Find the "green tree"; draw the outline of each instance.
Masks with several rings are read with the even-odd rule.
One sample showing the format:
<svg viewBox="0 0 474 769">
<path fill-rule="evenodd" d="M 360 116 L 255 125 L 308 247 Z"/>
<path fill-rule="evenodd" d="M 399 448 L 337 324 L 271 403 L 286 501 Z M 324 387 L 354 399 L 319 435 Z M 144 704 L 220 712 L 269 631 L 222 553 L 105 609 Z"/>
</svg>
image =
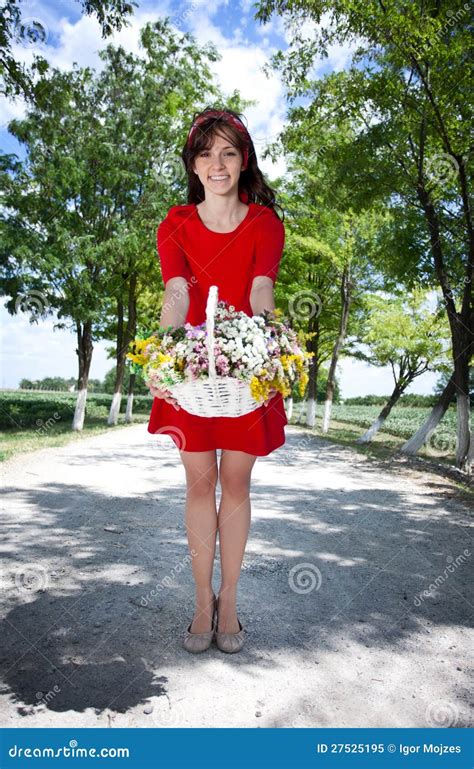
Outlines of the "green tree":
<svg viewBox="0 0 474 769">
<path fill-rule="evenodd" d="M 34 45 L 36 43 L 46 43 L 48 36 L 48 29 L 41 19 L 32 19 L 29 15 L 23 20 L 18 0 L 7 0 L 2 4 L 0 16 L 0 79 L 2 92 L 9 96 L 23 96 L 26 100 L 34 102 L 37 94 L 37 87 L 34 82 L 35 74 L 42 74 L 48 67 L 47 61 L 42 57 L 35 54 L 31 70 L 16 60 L 12 52 L 12 42 Z M 82 11 L 87 15 L 95 15 L 100 23 L 103 38 L 110 36 L 115 30 L 120 31 L 123 25 L 127 25 L 126 16 L 133 12 L 133 6 L 138 7 L 138 3 L 119 0 L 81 0 Z"/>
<path fill-rule="evenodd" d="M 299 108 L 310 113 L 316 128 L 350 118 L 357 137 L 339 146 L 338 165 L 340 178 L 353 185 L 353 205 L 366 206 L 368 198 L 383 200 L 394 220 L 386 235 L 385 268 L 405 284 L 429 286 L 435 282 L 440 287 L 450 328 L 457 407 L 457 465 L 469 473 L 474 450 L 469 407 L 469 370 L 473 349 L 473 291 L 474 245 L 467 159 L 470 151 L 469 122 L 469 72 L 467 62 L 470 39 L 468 4 L 459 0 L 430 3 L 414 0 L 290 0 L 262 0 L 255 17 L 266 23 L 274 10 L 283 15 L 293 27 L 293 43 L 288 53 L 277 52 L 271 64 L 282 71 L 290 99 L 303 96 L 310 98 L 310 106 Z M 316 57 L 325 57 L 329 45 L 353 43 L 357 43 L 350 70 L 311 80 L 309 73 Z M 302 20 L 315 22 L 313 35 L 304 39 Z"/>
<path fill-rule="evenodd" d="M 102 383 L 102 388 L 103 392 L 113 395 L 115 385 L 116 367 L 114 366 L 108 370 Z M 149 389 L 140 376 L 135 378 L 134 389 L 134 394 L 141 395 L 150 395 Z M 125 391 L 128 391 L 130 382 L 131 373 L 130 368 L 126 365 L 124 370 L 123 383 L 123 387 Z"/>
<path fill-rule="evenodd" d="M 381 427 L 400 397 L 416 378 L 427 371 L 439 370 L 446 363 L 447 346 L 443 339 L 443 322 L 439 312 L 433 312 L 426 308 L 427 292 L 420 289 L 414 289 L 410 295 L 389 297 L 376 294 L 366 296 L 367 314 L 365 331 L 360 339 L 361 346 L 368 347 L 368 353 L 361 348 L 355 356 L 373 366 L 382 367 L 390 365 L 394 380 L 394 388 L 389 399 L 372 425 L 356 442 L 368 443 Z M 445 322 L 444 334 L 448 337 L 448 329 Z"/>
<path fill-rule="evenodd" d="M 330 360 L 327 378 L 322 432 L 328 431 L 335 386 L 335 375 L 339 359 L 350 352 L 345 340 L 349 334 L 356 336 L 364 292 L 383 285 L 383 276 L 375 265 L 374 254 L 378 255 L 378 231 L 385 225 L 386 213 L 379 205 L 371 204 L 365 209 L 354 210 L 351 205 L 352 187 L 337 181 L 333 157 L 341 137 L 341 130 L 315 131 L 310 118 L 301 112 L 290 110 L 289 122 L 274 144 L 269 146 L 266 153 L 274 158 L 279 152 L 284 154 L 288 164 L 288 179 L 282 182 L 283 202 L 288 215 L 287 224 L 288 237 L 287 258 L 292 269 L 293 285 L 285 280 L 288 270 L 282 270 L 282 290 L 286 296 L 292 296 L 291 304 L 308 305 L 308 321 L 305 330 L 311 334 L 307 347 L 314 355 L 311 361 L 307 403 L 307 425 L 314 427 L 318 371 L 323 362 Z M 346 134 L 350 134 L 350 124 L 342 127 Z"/>
<path fill-rule="evenodd" d="M 120 393 L 125 352 L 134 332 L 136 298 L 144 283 L 155 280 L 157 292 L 160 284 L 157 267 L 155 231 L 182 182 L 176 152 L 184 138 L 185 124 L 199 99 L 216 95 L 207 61 L 218 58 L 214 46 L 199 48 L 188 35 L 175 36 L 167 19 L 145 27 L 140 36 L 147 58 L 136 58 L 110 46 L 101 55 L 107 65 L 96 79 L 90 69 L 75 69 L 70 74 L 53 70 L 43 77 L 40 103 L 30 110 L 25 120 L 12 120 L 8 129 L 28 148 L 25 164 L 8 155 L 4 160 L 2 179 L 6 194 L 2 215 L 2 292 L 12 297 L 6 305 L 11 314 L 24 307 L 18 300 L 21 295 L 40 297 L 34 305 L 36 317 L 57 312 L 60 321 L 55 327 L 71 326 L 76 334 L 79 366 L 78 393 L 72 429 L 82 430 L 94 339 L 108 338 L 115 318 L 119 367 L 115 392 Z M 113 412 L 119 413 L 120 395 L 113 397 Z"/>
</svg>

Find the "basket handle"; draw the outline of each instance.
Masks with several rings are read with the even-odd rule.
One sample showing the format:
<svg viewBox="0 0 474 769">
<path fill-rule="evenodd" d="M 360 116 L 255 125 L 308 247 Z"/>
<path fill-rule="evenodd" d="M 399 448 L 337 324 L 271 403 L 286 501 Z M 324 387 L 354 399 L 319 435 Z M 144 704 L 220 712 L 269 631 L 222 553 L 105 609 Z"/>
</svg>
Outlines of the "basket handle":
<svg viewBox="0 0 474 769">
<path fill-rule="evenodd" d="M 209 289 L 206 310 L 206 326 L 207 330 L 206 341 L 206 345 L 208 353 L 209 369 L 209 377 L 212 381 L 216 381 L 217 377 L 215 364 L 214 343 L 215 312 L 216 310 L 218 299 L 218 286 L 212 285 Z"/>
</svg>

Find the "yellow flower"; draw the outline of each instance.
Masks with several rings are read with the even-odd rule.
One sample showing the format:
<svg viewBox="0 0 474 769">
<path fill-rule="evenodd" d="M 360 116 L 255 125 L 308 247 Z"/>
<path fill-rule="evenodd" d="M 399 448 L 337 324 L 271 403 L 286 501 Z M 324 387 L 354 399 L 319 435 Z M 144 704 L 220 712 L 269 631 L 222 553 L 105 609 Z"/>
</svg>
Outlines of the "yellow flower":
<svg viewBox="0 0 474 769">
<path fill-rule="evenodd" d="M 306 388 L 307 383 L 309 378 L 305 371 L 301 375 L 299 383 L 299 393 L 302 397 L 303 396 Z"/>
<path fill-rule="evenodd" d="M 128 359 L 140 365 L 140 366 L 144 366 L 147 363 L 148 359 L 146 356 L 142 355 L 136 355 L 129 353 L 126 355 L 127 359 Z"/>
<path fill-rule="evenodd" d="M 149 361 L 149 354 L 144 352 L 147 346 L 155 341 L 155 336 L 151 336 L 146 339 L 134 339 L 129 345 L 130 352 L 127 353 L 126 358 L 142 366 L 143 366 Z"/>
</svg>

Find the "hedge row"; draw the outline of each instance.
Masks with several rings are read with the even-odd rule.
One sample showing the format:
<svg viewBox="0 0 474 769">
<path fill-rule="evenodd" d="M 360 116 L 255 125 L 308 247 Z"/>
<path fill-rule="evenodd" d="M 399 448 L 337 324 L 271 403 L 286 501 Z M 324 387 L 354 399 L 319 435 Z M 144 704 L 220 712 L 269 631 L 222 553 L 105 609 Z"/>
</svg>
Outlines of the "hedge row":
<svg viewBox="0 0 474 769">
<path fill-rule="evenodd" d="M 4 393 L 0 394 L 0 430 L 34 428 L 39 430 L 59 422 L 70 423 L 73 418 L 77 396 L 73 393 L 57 393 L 46 395 L 42 393 Z M 86 403 L 85 419 L 106 419 L 108 415 L 112 401 L 112 395 L 96 393 L 88 395 Z M 153 399 L 149 396 L 135 396 L 133 410 L 134 414 L 144 414 L 149 413 Z M 127 396 L 122 396 L 120 413 L 126 413 Z"/>
</svg>

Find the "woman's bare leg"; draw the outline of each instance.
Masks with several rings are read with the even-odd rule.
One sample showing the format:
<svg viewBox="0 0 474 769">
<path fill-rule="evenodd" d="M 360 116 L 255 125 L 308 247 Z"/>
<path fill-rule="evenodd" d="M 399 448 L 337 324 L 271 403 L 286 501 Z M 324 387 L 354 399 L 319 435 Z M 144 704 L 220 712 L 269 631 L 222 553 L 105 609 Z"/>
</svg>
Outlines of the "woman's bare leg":
<svg viewBox="0 0 474 769">
<path fill-rule="evenodd" d="M 218 477 L 218 470 L 215 450 L 202 452 L 193 452 L 179 451 L 185 469 L 187 486 L 186 495 L 185 521 L 187 532 L 189 550 L 192 557 L 192 570 L 195 583 L 196 610 L 191 627 L 191 632 L 200 633 L 210 631 L 212 622 L 213 598 L 212 577 L 216 543 L 217 527 L 216 488 Z"/>
<path fill-rule="evenodd" d="M 222 449 L 219 473 L 221 488 L 221 497 L 218 515 L 218 522 L 221 568 L 221 585 L 219 591 L 219 620 L 218 631 L 232 633 L 239 631 L 236 609 L 237 588 L 250 525 L 251 514 L 250 493 L 251 472 L 257 457 L 246 452 L 226 450 Z"/>
</svg>

